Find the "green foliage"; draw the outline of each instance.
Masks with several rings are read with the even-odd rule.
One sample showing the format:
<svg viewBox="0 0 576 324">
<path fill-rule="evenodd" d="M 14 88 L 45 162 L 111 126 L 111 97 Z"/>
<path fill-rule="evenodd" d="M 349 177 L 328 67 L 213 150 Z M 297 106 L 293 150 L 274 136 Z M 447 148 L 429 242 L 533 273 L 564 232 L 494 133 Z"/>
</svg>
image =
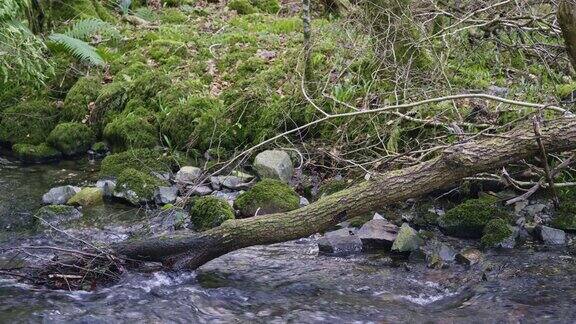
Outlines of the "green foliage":
<svg viewBox="0 0 576 324">
<path fill-rule="evenodd" d="M 134 191 L 140 200 L 153 200 L 155 191 L 159 186 L 167 185 L 167 182 L 163 181 L 156 177 L 149 174 L 149 173 L 137 170 L 132 168 L 128 168 L 119 173 L 117 180 L 117 188 Z"/>
<path fill-rule="evenodd" d="M 551 223 L 553 227 L 567 231 L 571 231 L 572 232 L 576 231 L 576 202 L 572 201 L 562 200 L 560 205 L 555 212 L 555 216 Z"/>
<path fill-rule="evenodd" d="M 119 115 L 106 125 L 103 134 L 104 139 L 111 145 L 112 150 L 116 152 L 125 150 L 131 148 L 151 148 L 157 145 L 158 140 L 158 136 L 156 128 L 154 125 L 154 117 L 147 115 L 145 110 L 143 110 Z"/>
<path fill-rule="evenodd" d="M 482 246 L 487 247 L 493 247 L 502 242 L 509 237 L 513 233 L 508 224 L 506 220 L 502 219 L 491 219 L 486 225 L 483 232 L 484 233 L 481 239 Z"/>
<path fill-rule="evenodd" d="M 61 111 L 60 121 L 73 122 L 71 121 L 79 122 L 85 120 L 87 115 L 89 114 L 89 104 L 95 101 L 102 86 L 101 83 L 100 78 L 94 77 L 83 77 L 78 80 L 70 90 L 66 96 L 63 107 Z"/>
<path fill-rule="evenodd" d="M 230 0 L 228 3 L 228 7 L 233 10 L 235 10 L 238 14 L 243 15 L 256 13 L 258 11 L 256 7 L 254 7 L 250 1 L 251 0 Z"/>
<path fill-rule="evenodd" d="M 185 43 L 177 41 L 167 40 L 155 40 L 150 44 L 149 53 L 150 57 L 156 61 L 162 64 L 175 64 L 180 63 L 182 59 L 186 57 L 187 53 L 187 48 Z"/>
<path fill-rule="evenodd" d="M 100 176 L 117 176 L 124 170 L 130 168 L 150 172 L 156 172 L 161 173 L 170 172 L 176 169 L 182 163 L 176 157 L 168 155 L 152 149 L 132 149 L 123 152 L 109 155 L 101 161 Z"/>
<path fill-rule="evenodd" d="M 281 7 L 280 2 L 277 0 L 255 0 L 253 4 L 262 12 L 268 13 L 271 14 L 275 14 L 279 12 Z"/>
<path fill-rule="evenodd" d="M 66 51 L 79 60 L 95 66 L 104 66 L 104 61 L 101 56 L 97 53 L 96 49 L 87 43 L 83 41 L 69 36 L 65 34 L 56 33 L 49 35 L 49 39 L 55 44 L 54 49 L 62 49 Z"/>
<path fill-rule="evenodd" d="M 470 199 L 451 209 L 438 219 L 438 223 L 444 232 L 450 235 L 467 238 L 480 238 L 486 225 L 491 220 L 497 218 L 508 220 L 510 216 L 508 212 L 502 207 L 494 197 L 489 196 L 485 196 L 477 199 Z"/>
<path fill-rule="evenodd" d="M 160 20 L 164 23 L 167 23 L 178 24 L 186 22 L 189 18 L 183 13 L 179 10 L 175 8 L 166 8 L 161 12 L 160 16 Z"/>
<path fill-rule="evenodd" d="M 44 142 L 49 133 L 55 127 L 58 117 L 56 107 L 45 101 L 27 101 L 6 109 L 0 113 L 0 142 L 10 143 L 12 144 L 16 143 L 37 144 Z"/>
<path fill-rule="evenodd" d="M 287 185 L 279 181 L 270 179 L 264 179 L 248 191 L 239 195 L 234 204 L 236 209 L 238 209 L 241 216 L 246 217 L 254 216 L 258 211 L 258 215 L 282 212 L 293 210 L 299 208 L 299 197 L 293 189 Z"/>
<path fill-rule="evenodd" d="M 65 33 L 67 36 L 81 40 L 88 41 L 92 37 L 96 35 L 109 36 L 116 38 L 121 37 L 117 29 L 111 24 L 99 19 L 90 18 L 81 20 L 75 22 L 71 28 L 67 31 Z"/>
<path fill-rule="evenodd" d="M 575 91 L 576 91 L 576 82 L 572 82 L 572 83 L 557 85 L 556 88 L 556 95 L 560 98 L 569 98 L 571 94 Z"/>
<path fill-rule="evenodd" d="M 234 219 L 234 213 L 230 205 L 225 201 L 212 196 L 208 196 L 195 199 L 190 210 L 190 214 L 191 220 L 194 225 L 195 229 L 202 230 L 206 230 L 220 225 L 225 221 L 229 219 Z"/>
<path fill-rule="evenodd" d="M 47 139 L 47 142 L 66 156 L 72 156 L 85 153 L 87 151 L 94 140 L 94 133 L 87 125 L 79 123 L 69 122 L 71 123 L 63 123 L 58 125 L 52 130 Z"/>
<path fill-rule="evenodd" d="M 22 144 L 15 144 L 12 146 L 12 150 L 15 156 L 21 161 L 25 163 L 43 163 L 55 161 L 59 160 L 61 158 L 61 154 L 59 151 L 45 143 L 42 143 L 38 145 L 25 144 L 21 143 Z"/>
</svg>

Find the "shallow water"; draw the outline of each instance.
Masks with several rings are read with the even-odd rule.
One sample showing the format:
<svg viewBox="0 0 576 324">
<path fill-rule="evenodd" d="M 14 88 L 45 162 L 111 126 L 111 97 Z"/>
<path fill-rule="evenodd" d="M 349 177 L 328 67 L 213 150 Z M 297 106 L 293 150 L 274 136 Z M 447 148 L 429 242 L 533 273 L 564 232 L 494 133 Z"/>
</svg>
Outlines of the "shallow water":
<svg viewBox="0 0 576 324">
<path fill-rule="evenodd" d="M 487 253 L 485 265 L 468 269 L 455 264 L 448 269 L 435 270 L 426 268 L 425 264 L 397 262 L 384 253 L 341 258 L 318 255 L 315 236 L 293 242 L 243 249 L 210 262 L 194 272 L 171 273 L 163 272 L 127 274 L 115 285 L 91 292 L 49 291 L 21 284 L 11 279 L 0 279 L 0 322 L 69 322 L 92 323 L 136 322 L 213 323 L 247 322 L 278 323 L 363 323 L 400 322 L 462 323 L 573 322 L 576 317 L 576 261 L 561 251 L 538 251 L 528 248 L 506 252 L 498 251 Z M 81 184 L 95 180 L 96 165 L 69 162 L 50 166 L 0 166 L 0 217 L 14 217 L 33 212 L 39 207 L 41 194 L 56 184 Z M 84 210 L 84 224 L 96 225 L 99 230 L 77 229 L 75 233 L 90 235 L 100 240 L 119 240 L 125 237 L 126 224 L 146 214 L 117 203 L 98 208 Z M 4 246 L 35 242 L 51 243 L 58 238 L 39 235 L 0 236 L 0 245 Z M 453 241 L 455 247 L 465 246 L 471 242 Z"/>
</svg>

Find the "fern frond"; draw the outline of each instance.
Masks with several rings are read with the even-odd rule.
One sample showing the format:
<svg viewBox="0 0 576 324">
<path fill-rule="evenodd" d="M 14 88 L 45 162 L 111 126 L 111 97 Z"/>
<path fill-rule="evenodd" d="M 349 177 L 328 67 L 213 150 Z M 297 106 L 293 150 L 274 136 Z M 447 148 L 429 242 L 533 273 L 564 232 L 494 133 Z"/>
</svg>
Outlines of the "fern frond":
<svg viewBox="0 0 576 324">
<path fill-rule="evenodd" d="M 0 0 L 0 23 L 7 22 L 16 18 L 24 9 L 28 7 L 29 3 L 29 0 Z"/>
<path fill-rule="evenodd" d="M 64 34 L 70 37 L 82 40 L 88 40 L 92 36 L 96 34 L 106 34 L 111 36 L 115 38 L 119 38 L 119 33 L 114 26 L 109 23 L 103 21 L 98 19 L 84 19 L 74 23 L 74 25 L 67 31 Z"/>
<path fill-rule="evenodd" d="M 68 52 L 78 59 L 93 65 L 101 66 L 104 65 L 104 61 L 93 46 L 79 39 L 71 37 L 65 34 L 54 33 L 49 36 L 50 40 L 55 44 L 62 47 Z"/>
</svg>

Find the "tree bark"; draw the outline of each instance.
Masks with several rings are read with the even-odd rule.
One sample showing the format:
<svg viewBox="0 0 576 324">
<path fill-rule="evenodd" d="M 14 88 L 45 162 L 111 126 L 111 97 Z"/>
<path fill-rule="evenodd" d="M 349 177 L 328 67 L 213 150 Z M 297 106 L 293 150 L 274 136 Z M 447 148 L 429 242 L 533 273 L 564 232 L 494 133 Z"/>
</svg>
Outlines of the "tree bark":
<svg viewBox="0 0 576 324">
<path fill-rule="evenodd" d="M 576 0 L 560 0 L 558 7 L 557 16 L 560 27 L 562 31 L 563 36 L 569 57 L 572 65 L 575 70 L 576 68 Z"/>
<path fill-rule="evenodd" d="M 514 161 L 535 156 L 540 151 L 531 126 L 527 124 L 520 128 L 484 139 L 457 144 L 442 151 L 437 158 L 406 168 L 384 173 L 350 188 L 331 195 L 305 207 L 289 212 L 228 221 L 216 228 L 200 233 L 192 233 L 145 239 L 118 244 L 112 247 L 115 252 L 133 259 L 155 261 L 161 261 L 167 266 L 177 269 L 185 268 L 194 269 L 209 261 L 232 251 L 250 246 L 281 242 L 308 236 L 327 229 L 346 219 L 373 211 L 386 205 L 430 192 L 450 185 L 465 177 L 502 167 Z M 562 118 L 543 125 L 541 129 L 541 141 L 550 153 L 576 149 L 576 118 Z"/>
</svg>

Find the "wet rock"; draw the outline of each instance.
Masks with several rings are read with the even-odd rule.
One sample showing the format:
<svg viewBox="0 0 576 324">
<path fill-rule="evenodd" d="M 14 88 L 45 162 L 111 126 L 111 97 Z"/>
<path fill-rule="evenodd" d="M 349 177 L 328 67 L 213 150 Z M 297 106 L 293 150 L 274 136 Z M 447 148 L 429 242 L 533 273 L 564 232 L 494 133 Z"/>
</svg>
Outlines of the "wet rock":
<svg viewBox="0 0 576 324">
<path fill-rule="evenodd" d="M 483 247 L 488 248 L 514 248 L 518 234 L 518 228 L 513 227 L 509 225 L 507 220 L 502 219 L 492 219 L 487 224 L 484 229 L 484 233 L 481 239 L 481 243 Z"/>
<path fill-rule="evenodd" d="M 564 231 L 557 229 L 545 226 L 537 226 L 534 232 L 537 239 L 541 240 L 544 244 L 551 245 L 562 245 L 566 244 L 566 234 Z"/>
<path fill-rule="evenodd" d="M 398 233 L 398 227 L 384 219 L 372 219 L 364 224 L 357 233 L 357 235 L 361 241 L 365 250 L 382 249 L 390 249 L 397 237 Z"/>
<path fill-rule="evenodd" d="M 104 196 L 107 197 L 112 197 L 114 193 L 114 191 L 116 187 L 116 181 L 114 180 L 108 179 L 104 179 L 102 180 L 98 180 L 96 184 L 96 188 L 100 188 L 102 191 Z"/>
<path fill-rule="evenodd" d="M 200 168 L 191 166 L 184 166 L 176 173 L 175 178 L 175 182 L 180 183 L 189 184 L 194 183 L 194 181 L 198 179 L 202 174 L 202 170 Z"/>
<path fill-rule="evenodd" d="M 213 189 L 218 190 L 222 188 L 222 187 L 234 190 L 246 189 L 251 186 L 241 178 L 233 175 L 227 176 L 219 176 L 210 178 L 212 187 Z"/>
<path fill-rule="evenodd" d="M 103 196 L 104 196 L 102 188 L 90 187 L 83 188 L 77 193 L 68 200 L 67 204 L 72 205 L 78 205 L 86 207 L 87 206 L 91 206 L 99 204 L 103 202 Z"/>
<path fill-rule="evenodd" d="M 156 189 L 156 190 L 154 199 L 157 204 L 165 205 L 166 204 L 171 204 L 175 202 L 178 194 L 178 188 L 175 186 L 161 186 Z"/>
<path fill-rule="evenodd" d="M 51 228 L 50 224 L 51 225 L 56 227 L 66 222 L 80 218 L 82 215 L 82 213 L 72 206 L 64 205 L 52 205 L 48 206 L 45 206 L 39 209 L 35 216 L 36 220 L 36 224 L 38 229 L 47 229 Z M 49 223 L 50 225 L 46 224 Z"/>
<path fill-rule="evenodd" d="M 444 243 L 437 243 L 427 255 L 426 259 L 429 268 L 433 268 L 437 269 L 446 268 L 450 266 L 448 265 L 455 260 L 456 256 L 456 251 L 448 245 Z"/>
<path fill-rule="evenodd" d="M 68 185 L 66 186 L 56 187 L 51 189 L 45 194 L 43 196 L 41 201 L 45 204 L 52 204 L 59 205 L 67 203 L 68 200 L 77 193 L 80 192 L 81 188 L 73 186 Z"/>
<path fill-rule="evenodd" d="M 268 150 L 262 152 L 257 155 L 254 161 L 253 166 L 256 171 L 261 178 L 270 178 L 279 180 L 283 182 L 288 183 L 292 177 L 294 169 L 290 156 L 285 151 L 275 150 Z"/>
<path fill-rule="evenodd" d="M 211 194 L 214 191 L 208 186 L 204 185 L 200 185 L 193 188 L 192 189 L 192 194 L 198 196 L 203 196 Z"/>
<path fill-rule="evenodd" d="M 235 201 L 240 194 L 244 193 L 244 191 L 233 191 L 235 192 L 229 191 L 216 191 L 212 192 L 213 197 L 214 196 L 225 200 L 232 206 L 233 206 Z"/>
<path fill-rule="evenodd" d="M 410 227 L 408 223 L 403 223 L 399 230 L 396 238 L 393 243 L 392 247 L 392 251 L 401 252 L 408 252 L 416 250 L 422 243 L 422 241 L 418 234 L 414 229 Z"/>
<path fill-rule="evenodd" d="M 309 205 L 310 203 L 307 198 L 306 198 L 302 196 L 300 197 L 299 206 L 302 207 Z"/>
<path fill-rule="evenodd" d="M 326 234 L 318 240 L 318 246 L 320 252 L 328 254 L 343 255 L 347 255 L 355 253 L 362 251 L 363 246 L 362 242 L 356 233 L 355 230 L 346 228 L 326 233 Z"/>
<path fill-rule="evenodd" d="M 483 256 L 482 252 L 477 249 L 473 248 L 465 248 L 457 254 L 456 254 L 455 258 L 457 262 L 463 265 L 470 266 L 477 264 L 483 260 Z"/>
<path fill-rule="evenodd" d="M 425 251 L 421 248 L 419 248 L 415 250 L 410 252 L 408 260 L 410 261 L 408 262 L 422 262 L 426 261 L 427 255 Z"/>
</svg>

